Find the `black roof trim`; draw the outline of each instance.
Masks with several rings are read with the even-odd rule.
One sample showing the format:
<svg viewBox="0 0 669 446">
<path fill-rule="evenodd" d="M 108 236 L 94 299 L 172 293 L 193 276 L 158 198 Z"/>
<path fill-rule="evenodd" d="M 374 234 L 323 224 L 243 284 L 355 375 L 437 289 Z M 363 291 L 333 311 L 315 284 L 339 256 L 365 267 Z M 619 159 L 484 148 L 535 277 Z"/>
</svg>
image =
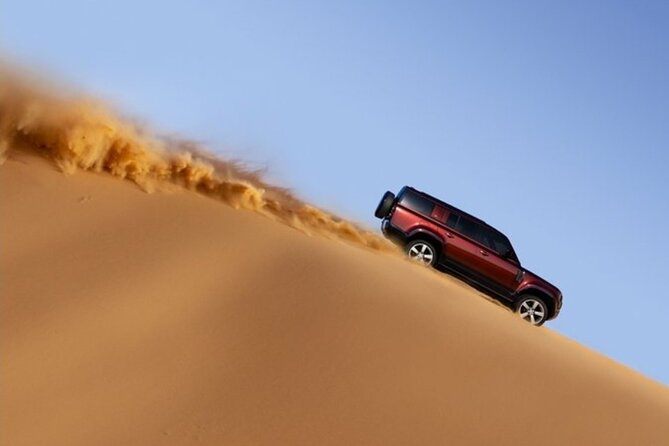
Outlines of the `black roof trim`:
<svg viewBox="0 0 669 446">
<path fill-rule="evenodd" d="M 490 225 L 481 219 L 474 216 L 468 213 L 433 196 L 427 193 L 410 186 L 406 186 L 402 189 L 408 189 L 420 194 L 440 205 L 445 207 L 450 210 L 457 212 L 478 223 L 482 224 L 491 229 L 501 234 L 508 239 L 508 237 L 499 230 Z"/>
</svg>

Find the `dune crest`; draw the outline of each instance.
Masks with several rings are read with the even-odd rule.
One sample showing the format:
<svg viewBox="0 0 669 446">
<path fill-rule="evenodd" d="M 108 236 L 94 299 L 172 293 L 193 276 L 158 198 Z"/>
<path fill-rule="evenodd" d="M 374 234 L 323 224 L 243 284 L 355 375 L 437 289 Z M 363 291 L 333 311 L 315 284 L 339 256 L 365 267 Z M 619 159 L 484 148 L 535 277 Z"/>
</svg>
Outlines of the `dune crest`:
<svg viewBox="0 0 669 446">
<path fill-rule="evenodd" d="M 106 172 L 120 178 L 131 180 L 147 192 L 153 191 L 158 183 L 166 182 L 178 185 L 224 202 L 234 207 L 256 211 L 309 234 L 314 233 L 354 243 L 373 250 L 392 251 L 393 247 L 381 237 L 354 224 L 301 201 L 284 189 L 267 184 L 256 175 L 236 164 L 209 155 L 194 143 L 161 139 L 119 117 L 101 102 L 86 97 L 58 94 L 55 89 L 30 80 L 10 69 L 0 71 L 0 163 L 4 162 L 15 148 L 36 152 L 56 163 L 63 172 L 71 174 L 78 170 Z"/>
</svg>

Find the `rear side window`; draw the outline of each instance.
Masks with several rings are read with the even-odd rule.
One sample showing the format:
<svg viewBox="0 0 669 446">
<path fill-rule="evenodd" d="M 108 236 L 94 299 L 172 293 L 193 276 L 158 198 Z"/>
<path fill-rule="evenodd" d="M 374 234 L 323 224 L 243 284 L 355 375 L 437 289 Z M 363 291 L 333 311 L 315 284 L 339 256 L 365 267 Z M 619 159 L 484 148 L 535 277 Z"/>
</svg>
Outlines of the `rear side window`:
<svg viewBox="0 0 669 446">
<path fill-rule="evenodd" d="M 435 206 L 433 202 L 421 196 L 416 194 L 411 191 L 407 191 L 401 198 L 399 203 L 403 206 L 408 208 L 416 212 L 426 216 L 431 216 Z"/>
<path fill-rule="evenodd" d="M 432 212 L 431 217 L 440 222 L 444 223 L 446 219 L 446 217 L 445 219 L 447 213 L 446 209 L 442 207 L 437 205 L 438 206 L 435 206 Z"/>
<path fill-rule="evenodd" d="M 461 216 L 451 211 L 446 222 L 446 226 L 463 235 L 482 244 L 487 247 L 493 249 L 489 238 L 489 234 L 486 228 L 480 224 L 467 218 Z"/>
<path fill-rule="evenodd" d="M 475 222 L 468 219 L 460 217 L 457 222 L 454 228 L 459 233 L 480 243 L 487 245 L 485 240 L 485 236 L 480 225 Z"/>
<path fill-rule="evenodd" d="M 452 229 L 455 229 L 459 219 L 459 215 L 452 212 L 448 214 L 448 218 L 446 222 L 446 226 Z"/>
</svg>

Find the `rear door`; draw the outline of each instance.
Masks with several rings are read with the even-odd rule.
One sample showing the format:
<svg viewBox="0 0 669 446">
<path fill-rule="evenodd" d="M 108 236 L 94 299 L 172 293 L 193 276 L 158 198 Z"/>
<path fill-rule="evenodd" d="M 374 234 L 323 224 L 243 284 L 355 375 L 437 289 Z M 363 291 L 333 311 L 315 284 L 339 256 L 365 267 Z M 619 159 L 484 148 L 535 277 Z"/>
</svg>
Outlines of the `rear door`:
<svg viewBox="0 0 669 446">
<path fill-rule="evenodd" d="M 480 252 L 481 248 L 474 240 L 474 236 L 477 231 L 477 227 L 475 223 L 470 220 L 465 218 L 454 212 L 450 212 L 446 221 L 446 226 L 448 229 L 445 234 L 446 238 L 446 245 L 445 252 L 446 260 L 450 266 L 473 279 L 481 280 L 477 277 L 480 273 L 481 269 Z"/>
</svg>

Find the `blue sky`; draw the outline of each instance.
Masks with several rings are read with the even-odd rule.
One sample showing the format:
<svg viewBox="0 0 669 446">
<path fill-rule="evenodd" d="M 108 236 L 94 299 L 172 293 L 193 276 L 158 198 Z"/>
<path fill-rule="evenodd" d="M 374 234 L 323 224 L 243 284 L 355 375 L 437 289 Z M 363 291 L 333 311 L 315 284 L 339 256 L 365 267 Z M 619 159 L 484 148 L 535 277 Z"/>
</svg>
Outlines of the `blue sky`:
<svg viewBox="0 0 669 446">
<path fill-rule="evenodd" d="M 0 17 L 0 52 L 103 98 L 162 131 L 201 141 L 224 155 L 246 160 L 256 167 L 268 166 L 271 179 L 296 189 L 303 198 L 370 226 L 378 226 L 371 214 L 382 192 L 410 184 L 474 213 L 509 235 L 524 265 L 555 282 L 565 294 L 565 309 L 550 327 L 669 385 L 669 295 L 665 276 L 669 271 L 669 2 L 510 1 L 425 2 L 366 1 L 142 1 L 24 0 L 4 3 Z"/>
</svg>

